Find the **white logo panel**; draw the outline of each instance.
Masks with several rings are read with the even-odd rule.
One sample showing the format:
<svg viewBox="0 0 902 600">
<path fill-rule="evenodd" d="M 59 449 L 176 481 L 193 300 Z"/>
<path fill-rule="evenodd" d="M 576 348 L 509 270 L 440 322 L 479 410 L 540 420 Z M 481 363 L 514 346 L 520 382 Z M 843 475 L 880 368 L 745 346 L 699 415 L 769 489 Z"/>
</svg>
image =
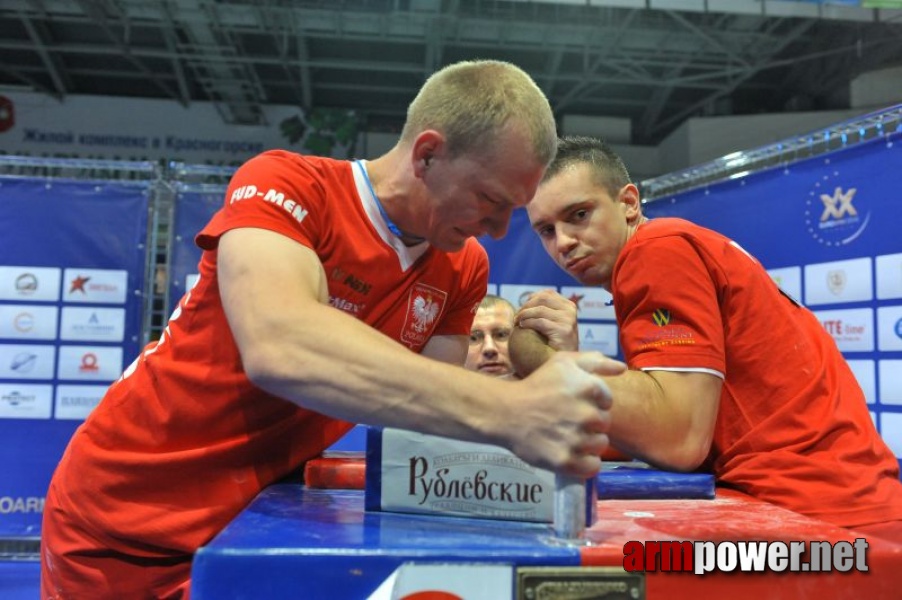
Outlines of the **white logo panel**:
<svg viewBox="0 0 902 600">
<path fill-rule="evenodd" d="M 877 310 L 878 346 L 880 351 L 895 351 L 902 350 L 902 306 L 892 306 L 888 307 L 879 307 Z"/>
<path fill-rule="evenodd" d="M 0 266 L 0 300 L 13 300 L 43 302 L 60 300 L 60 268 L 17 266 Z"/>
<path fill-rule="evenodd" d="M 847 362 L 855 377 L 862 389 L 868 404 L 874 404 L 876 401 L 876 391 L 875 364 L 873 360 L 848 360 Z"/>
<path fill-rule="evenodd" d="M 841 352 L 868 352 L 874 350 L 873 309 L 868 308 L 864 309 L 857 309 L 818 311 L 814 313 L 826 330 L 834 339 Z"/>
<path fill-rule="evenodd" d="M 2 383 L 0 387 L 0 418 L 21 419 L 50 419 L 52 392 L 52 385 L 22 384 L 10 384 Z"/>
<path fill-rule="evenodd" d="M 98 346 L 61 346 L 57 379 L 66 380 L 112 381 L 118 378 L 122 371 L 122 361 L 123 351 L 121 347 Z"/>
<path fill-rule="evenodd" d="M 55 347 L 48 345 L 16 345 L 0 344 L 0 379 L 53 379 L 54 371 Z"/>
<path fill-rule="evenodd" d="M 616 318 L 611 294 L 602 288 L 598 287 L 561 287 L 561 294 L 578 305 L 578 319 L 605 320 L 615 320 Z"/>
<path fill-rule="evenodd" d="M 810 305 L 846 303 L 873 300 L 871 258 L 856 259 L 809 265 L 805 266 L 805 304 Z"/>
<path fill-rule="evenodd" d="M 588 324 L 578 323 L 580 351 L 597 351 L 609 356 L 615 356 L 619 353 L 618 344 L 618 329 L 616 325 L 600 324 Z"/>
<path fill-rule="evenodd" d="M 124 340 L 125 308 L 94 308 L 64 307 L 62 313 L 60 339 L 70 341 L 89 341 L 120 342 Z"/>
<path fill-rule="evenodd" d="M 784 267 L 786 268 L 769 269 L 767 272 L 780 289 L 797 301 L 801 302 L 802 295 L 801 276 L 801 267 Z"/>
<path fill-rule="evenodd" d="M 0 338 L 35 340 L 51 340 L 57 338 L 57 330 L 58 308 L 54 306 L 24 305 L 0 305 Z"/>
<path fill-rule="evenodd" d="M 557 287 L 552 285 L 544 285 L 540 284 L 530 285 L 506 284 L 501 284 L 499 295 L 509 301 L 518 310 L 528 299 L 531 294 L 543 290 L 551 289 L 557 291 Z"/>
<path fill-rule="evenodd" d="M 893 452 L 896 457 L 902 457 L 902 414 L 896 413 L 887 413 L 885 412 L 880 414 L 880 428 L 881 436 Z"/>
<path fill-rule="evenodd" d="M 876 286 L 878 299 L 889 299 L 902 298 L 902 253 L 898 254 L 886 255 L 876 257 Z"/>
<path fill-rule="evenodd" d="M 72 303 L 125 304 L 127 291 L 128 273 L 124 270 L 76 269 L 65 269 L 64 276 L 63 301 Z"/>
<path fill-rule="evenodd" d="M 56 392 L 54 418 L 62 420 L 84 420 L 102 399 L 107 390 L 107 386 L 89 385 L 59 385 Z"/>
<path fill-rule="evenodd" d="M 880 401 L 883 404 L 902 405 L 902 360 L 880 360 L 878 364 L 879 381 Z"/>
</svg>

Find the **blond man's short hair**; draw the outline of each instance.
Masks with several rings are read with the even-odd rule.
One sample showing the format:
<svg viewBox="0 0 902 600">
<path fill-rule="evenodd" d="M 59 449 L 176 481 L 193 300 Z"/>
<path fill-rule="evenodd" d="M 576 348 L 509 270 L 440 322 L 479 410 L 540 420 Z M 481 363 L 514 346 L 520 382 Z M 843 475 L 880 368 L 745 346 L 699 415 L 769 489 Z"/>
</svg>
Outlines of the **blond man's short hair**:
<svg viewBox="0 0 902 600">
<path fill-rule="evenodd" d="M 449 154 L 454 157 L 466 152 L 490 150 L 498 133 L 507 125 L 520 126 L 530 140 L 534 155 L 541 164 L 548 164 L 554 156 L 556 145 L 556 127 L 552 110 L 546 96 L 527 73 L 511 63 L 494 60 L 477 60 L 454 63 L 436 72 L 428 78 L 408 108 L 406 121 L 401 136 L 402 142 L 411 143 L 420 132 L 430 129 L 440 131 L 446 138 Z"/>
<path fill-rule="evenodd" d="M 497 306 L 502 306 L 508 308 L 512 315 L 516 313 L 516 309 L 512 303 L 506 299 L 500 296 L 492 294 L 486 294 L 480 303 L 478 308 L 483 309 L 488 309 Z"/>
</svg>

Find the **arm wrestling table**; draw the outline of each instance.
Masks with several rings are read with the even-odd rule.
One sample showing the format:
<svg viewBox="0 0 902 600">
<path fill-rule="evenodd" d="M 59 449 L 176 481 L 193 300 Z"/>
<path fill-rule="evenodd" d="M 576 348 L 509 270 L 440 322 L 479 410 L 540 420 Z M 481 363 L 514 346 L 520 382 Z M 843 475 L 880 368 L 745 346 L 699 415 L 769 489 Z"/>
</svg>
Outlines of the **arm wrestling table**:
<svg viewBox="0 0 902 600">
<path fill-rule="evenodd" d="M 803 541 L 852 542 L 863 535 L 797 514 L 720 487 L 715 500 L 605 500 L 598 502 L 598 520 L 586 533 L 587 545 L 570 544 L 554 538 L 551 526 L 546 524 L 365 511 L 363 490 L 310 489 L 301 484 L 277 484 L 265 490 L 215 538 L 196 553 L 192 570 L 192 600 L 257 599 L 341 599 L 400 598 L 410 600 L 449 600 L 468 596 L 437 591 L 398 595 L 374 595 L 402 564 L 452 565 L 448 577 L 478 581 L 486 564 L 497 567 L 488 576 L 508 580 L 509 597 L 517 600 L 614 598 L 649 599 L 727 598 L 731 600 L 867 598 L 902 598 L 902 546 L 870 538 L 866 556 L 868 571 L 806 573 L 715 571 L 700 575 L 682 572 L 625 573 L 624 546 L 629 541 Z M 615 578 L 607 591 L 580 582 L 577 569 L 587 573 L 606 566 Z M 571 578 L 557 596 L 542 585 L 542 572 Z"/>
</svg>

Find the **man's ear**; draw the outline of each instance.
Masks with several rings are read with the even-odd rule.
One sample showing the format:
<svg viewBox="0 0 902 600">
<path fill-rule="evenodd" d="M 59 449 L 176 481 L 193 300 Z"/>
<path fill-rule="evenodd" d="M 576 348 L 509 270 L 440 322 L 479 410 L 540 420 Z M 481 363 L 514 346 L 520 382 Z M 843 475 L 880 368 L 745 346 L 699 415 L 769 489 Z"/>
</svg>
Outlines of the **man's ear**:
<svg viewBox="0 0 902 600">
<path fill-rule="evenodd" d="M 423 178 L 426 172 L 431 166 L 436 157 L 441 155 L 445 146 L 445 138 L 439 131 L 428 129 L 420 133 L 415 139 L 413 144 L 411 157 L 414 174 L 419 178 Z"/>
<path fill-rule="evenodd" d="M 634 184 L 630 183 L 622 187 L 618 194 L 618 201 L 624 205 L 625 215 L 628 222 L 633 223 L 641 218 L 641 197 L 637 187 Z"/>
</svg>

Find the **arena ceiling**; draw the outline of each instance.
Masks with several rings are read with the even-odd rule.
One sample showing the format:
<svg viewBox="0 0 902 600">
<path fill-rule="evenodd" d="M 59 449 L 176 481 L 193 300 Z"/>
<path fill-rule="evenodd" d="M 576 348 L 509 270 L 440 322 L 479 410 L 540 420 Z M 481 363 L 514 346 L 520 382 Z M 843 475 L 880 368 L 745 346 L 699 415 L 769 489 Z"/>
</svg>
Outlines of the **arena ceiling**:
<svg viewBox="0 0 902 600">
<path fill-rule="evenodd" d="M 631 118 L 634 143 L 655 144 L 690 116 L 850 108 L 849 82 L 864 72 L 902 64 L 902 11 L 774 0 L 575 0 L 549 1 L 417 0 L 1 0 L 0 5 L 0 89 L 30 90 L 63 99 L 70 94 L 163 98 L 183 103 L 213 101 L 228 124 L 262 124 L 264 104 L 356 109 L 372 130 L 397 131 L 406 107 L 426 76 L 443 65 L 469 57 L 510 60 L 528 70 L 547 94 L 557 113 Z"/>
</svg>

